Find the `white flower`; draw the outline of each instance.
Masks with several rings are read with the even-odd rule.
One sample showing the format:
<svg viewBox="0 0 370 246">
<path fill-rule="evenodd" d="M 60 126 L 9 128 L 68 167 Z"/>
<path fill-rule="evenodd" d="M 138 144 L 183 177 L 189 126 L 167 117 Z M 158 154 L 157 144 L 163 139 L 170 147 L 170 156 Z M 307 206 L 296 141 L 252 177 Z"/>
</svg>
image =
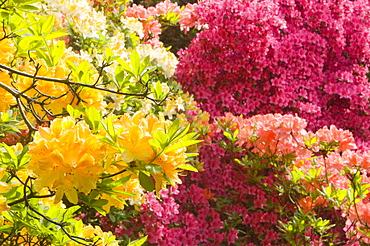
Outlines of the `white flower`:
<svg viewBox="0 0 370 246">
<path fill-rule="evenodd" d="M 147 44 L 141 44 L 143 45 L 139 45 L 136 49 L 141 57 L 144 58 L 148 56 L 155 62 L 155 64 L 163 69 L 165 77 L 168 78 L 172 76 L 175 72 L 178 62 L 178 61 L 175 55 L 164 48 L 157 48 L 153 49 L 151 45 Z"/>
<path fill-rule="evenodd" d="M 125 18 L 121 18 L 121 22 L 122 22 L 125 28 L 129 29 L 129 30 L 137 33 L 140 38 L 143 38 L 144 36 L 144 29 L 142 24 L 138 19 L 131 17 L 127 17 Z"/>
<path fill-rule="evenodd" d="M 71 24 L 76 31 L 80 33 L 85 37 L 94 38 L 98 38 L 100 33 L 104 35 L 106 28 L 106 18 L 103 12 L 97 11 L 92 8 L 92 1 L 84 0 L 48 0 L 47 2 L 49 6 L 50 12 L 60 12 L 64 13 L 65 17 L 65 23 Z"/>
</svg>

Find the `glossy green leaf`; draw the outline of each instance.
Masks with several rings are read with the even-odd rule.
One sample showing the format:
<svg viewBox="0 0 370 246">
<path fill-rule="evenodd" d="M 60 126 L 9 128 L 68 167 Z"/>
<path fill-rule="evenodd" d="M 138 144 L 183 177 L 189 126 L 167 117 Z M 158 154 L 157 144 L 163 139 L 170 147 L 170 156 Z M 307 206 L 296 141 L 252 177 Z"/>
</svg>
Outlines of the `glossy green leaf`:
<svg viewBox="0 0 370 246">
<path fill-rule="evenodd" d="M 136 240 L 127 245 L 128 246 L 141 246 L 146 242 L 147 238 L 147 236 L 144 237 L 138 240 Z"/>
<path fill-rule="evenodd" d="M 41 31 L 42 29 L 42 34 L 46 36 L 47 35 L 51 33 L 55 19 L 54 15 L 49 15 L 43 23 L 42 26 Z"/>
<path fill-rule="evenodd" d="M 139 172 L 139 181 L 141 186 L 146 190 L 150 192 L 154 191 L 154 183 L 152 179 L 144 173 L 143 172 Z"/>
<path fill-rule="evenodd" d="M 197 170 L 194 166 L 188 164 L 184 164 L 178 167 L 180 169 L 191 171 L 198 172 L 198 168 Z"/>
<path fill-rule="evenodd" d="M 156 164 L 148 164 L 144 167 L 151 173 L 156 174 L 162 171 L 162 167 Z"/>
<path fill-rule="evenodd" d="M 164 153 L 166 153 L 174 151 L 181 148 L 196 144 L 200 142 L 202 142 L 202 140 L 188 140 L 186 141 L 182 141 L 172 145 L 169 147 L 165 149 Z"/>
</svg>

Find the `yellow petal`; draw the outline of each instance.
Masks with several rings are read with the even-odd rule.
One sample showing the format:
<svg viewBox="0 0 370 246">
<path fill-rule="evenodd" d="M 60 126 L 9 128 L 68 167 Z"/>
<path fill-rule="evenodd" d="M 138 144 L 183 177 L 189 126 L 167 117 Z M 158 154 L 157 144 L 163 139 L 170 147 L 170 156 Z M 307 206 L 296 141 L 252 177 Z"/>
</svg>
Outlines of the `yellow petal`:
<svg viewBox="0 0 370 246">
<path fill-rule="evenodd" d="M 76 204 L 78 203 L 78 195 L 76 190 L 74 189 L 69 189 L 71 190 L 65 191 L 65 194 L 67 198 L 71 203 Z"/>
<path fill-rule="evenodd" d="M 4 182 L 0 182 L 0 193 L 5 193 L 11 190 L 12 187 L 8 184 Z"/>
</svg>

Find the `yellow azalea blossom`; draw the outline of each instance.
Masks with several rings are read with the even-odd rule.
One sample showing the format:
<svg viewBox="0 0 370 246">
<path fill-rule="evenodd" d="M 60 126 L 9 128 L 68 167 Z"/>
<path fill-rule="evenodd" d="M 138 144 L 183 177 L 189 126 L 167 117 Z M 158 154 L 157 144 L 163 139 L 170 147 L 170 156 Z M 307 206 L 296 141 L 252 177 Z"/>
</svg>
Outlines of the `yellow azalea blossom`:
<svg viewBox="0 0 370 246">
<path fill-rule="evenodd" d="M 100 110 L 104 110 L 106 106 L 104 99 L 105 92 L 88 88 L 82 88 L 77 91 L 79 96 L 82 100 L 78 100 L 66 84 L 53 82 L 52 81 L 38 80 L 36 82 L 31 78 L 20 76 L 17 79 L 16 87 L 20 91 L 26 91 L 25 94 L 31 97 L 38 97 L 38 100 L 47 104 L 43 107 L 54 114 L 61 114 L 68 104 L 69 104 L 76 108 L 81 106 L 92 107 L 92 106 Z M 69 77 L 70 71 L 67 65 L 67 61 L 74 63 L 78 66 L 83 60 L 79 55 L 74 53 L 70 50 L 66 50 L 65 54 L 55 67 L 49 67 L 43 59 L 39 59 L 32 62 L 26 61 L 18 65 L 18 69 L 26 72 L 30 74 L 35 74 L 36 72 L 35 63 L 41 66 L 37 73 L 38 76 L 48 77 L 52 78 L 65 79 Z M 91 64 L 88 71 L 89 73 L 89 81 L 95 81 L 98 77 L 96 69 Z M 33 107 L 36 113 L 43 116 L 45 113 L 40 105 L 34 103 Z M 36 85 L 36 89 L 29 89 L 32 85 Z M 45 96 L 40 96 L 40 93 L 51 97 L 53 98 L 48 98 Z M 1 96 L 1 90 L 0 92 L 0 98 Z"/>
<path fill-rule="evenodd" d="M 2 64 L 6 64 L 12 61 L 14 57 L 15 51 L 16 53 L 16 48 L 14 44 L 14 42 L 12 38 L 4 38 L 5 36 L 10 34 L 11 33 L 9 29 L 7 28 L 0 28 L 0 63 Z M 4 31 L 5 29 L 5 33 Z"/>
<path fill-rule="evenodd" d="M 22 246 L 32 246 L 39 245 L 40 241 L 40 239 L 36 236 L 32 236 L 25 226 L 23 227 L 19 233 L 18 231 L 18 235 L 17 237 L 13 237 L 12 240 L 11 240 L 4 242 L 3 242 L 2 246 L 15 246 L 13 245 Z M 43 245 L 50 245 L 48 242 L 43 240 Z"/>
<path fill-rule="evenodd" d="M 168 180 L 173 184 L 181 184 L 181 180 L 178 175 L 180 171 L 179 172 L 178 167 L 186 163 L 186 148 L 181 148 L 174 151 L 166 153 L 161 155 L 152 162 L 162 167 L 162 172 L 163 173 L 154 175 L 154 176 L 156 183 L 156 190 L 158 191 L 163 188 L 164 188 L 167 183 L 167 179 Z M 164 174 L 166 177 L 165 179 L 163 176 Z"/>
<path fill-rule="evenodd" d="M 87 193 L 96 188 L 96 183 L 103 170 L 101 163 L 105 155 L 105 148 L 103 144 L 90 130 L 88 126 L 85 122 L 80 122 L 76 123 L 75 119 L 71 117 L 66 117 L 52 121 L 50 128 L 44 127 L 40 127 L 38 132 L 35 133 L 34 140 L 29 146 L 29 153 L 31 160 L 27 167 L 30 170 L 37 176 L 34 186 L 36 191 L 40 191 L 43 187 L 48 187 L 52 190 L 56 191 L 55 203 L 59 202 L 65 194 L 69 201 L 75 204 L 78 202 L 78 198 L 77 191 Z"/>
<path fill-rule="evenodd" d="M 164 186 L 168 182 L 165 180 L 169 180 L 171 184 L 181 183 L 181 179 L 177 176 L 181 170 L 177 169 L 186 162 L 186 148 L 182 148 L 172 151 L 166 153 L 159 150 L 155 152 L 150 144 L 150 140 L 154 140 L 154 134 L 157 132 L 165 133 L 171 126 L 173 122 L 164 119 L 163 115 L 158 118 L 152 115 L 144 116 L 144 112 L 140 111 L 133 115 L 134 116 L 125 115 L 114 122 L 116 128 L 122 127 L 122 132 L 118 137 L 118 146 L 123 149 L 122 159 L 127 163 L 134 161 L 140 161 L 146 163 L 151 163 L 156 164 L 162 167 L 161 172 L 155 175 L 156 185 L 158 190 Z M 180 123 L 185 124 L 186 120 Z"/>
<path fill-rule="evenodd" d="M 93 245 L 98 246 L 117 246 L 119 245 L 117 241 L 115 240 L 115 236 L 110 232 L 103 232 L 101 228 L 98 226 L 92 227 L 94 226 L 89 225 L 85 225 L 82 229 L 82 233 L 78 237 L 92 239 L 94 243 Z M 74 242 L 71 242 L 66 245 L 68 246 L 73 246 L 78 245 Z"/>
<path fill-rule="evenodd" d="M 67 85 L 61 83 L 57 83 L 49 81 L 39 80 L 34 84 L 34 79 L 22 76 L 18 76 L 16 86 L 19 91 L 26 91 L 25 94 L 31 97 L 41 97 L 37 100 L 47 103 L 45 106 L 46 109 L 55 114 L 62 113 L 63 108 L 64 108 L 72 101 L 65 96 L 61 96 L 69 91 L 69 89 Z M 55 78 L 67 78 L 69 74 L 69 69 L 65 66 L 59 65 L 55 67 L 48 67 L 44 59 L 35 60 L 35 63 L 42 65 L 41 66 L 36 75 L 41 76 Z M 30 74 L 36 74 L 36 69 L 33 62 L 27 61 L 23 63 L 18 65 L 18 69 L 26 72 Z M 41 106 L 37 104 L 34 104 L 34 109 L 38 114 L 43 115 Z M 43 94 L 48 96 L 55 97 L 55 99 L 49 99 L 45 97 L 41 96 L 39 92 Z M 34 89 L 29 89 L 33 84 L 37 87 Z"/>
<path fill-rule="evenodd" d="M 0 182 L 0 193 L 5 193 L 11 190 L 12 187 L 10 187 L 12 186 L 4 182 Z"/>
<path fill-rule="evenodd" d="M 11 190 L 12 186 L 4 182 L 1 182 L 0 180 L 0 193 L 5 193 Z M 5 168 L 0 168 L 0 179 L 2 179 L 5 174 L 6 170 Z"/>
<path fill-rule="evenodd" d="M 2 214 L 2 212 L 4 212 L 10 209 L 10 208 L 6 202 L 6 198 L 0 195 L 0 225 L 1 227 L 4 223 L 4 218 Z"/>
<path fill-rule="evenodd" d="M 131 175 L 130 180 L 129 180 L 124 184 L 113 189 L 114 190 L 120 192 L 121 191 L 132 193 L 137 196 L 128 195 L 130 194 L 125 194 L 115 193 L 116 196 L 120 199 L 124 201 L 128 200 L 135 204 L 141 204 L 144 200 L 143 194 L 144 196 L 143 190 L 139 184 L 139 181 L 138 176 L 129 171 L 127 171 L 119 175 L 112 177 L 116 180 L 126 177 L 130 175 Z M 125 204 L 109 195 L 104 193 L 103 195 L 102 193 L 101 199 L 104 199 L 108 201 L 108 203 L 101 207 L 107 212 L 109 212 L 111 207 L 113 206 L 120 209 L 123 209 Z M 119 171 L 119 169 L 113 170 L 113 168 L 112 167 L 111 172 L 111 173 L 115 173 Z"/>
<path fill-rule="evenodd" d="M 9 92 L 2 88 L 0 88 L 0 102 L 1 100 L 0 107 L 0 112 L 5 112 L 9 109 L 11 105 L 15 105 L 16 104 L 16 100 L 15 99 Z M 3 71 L 0 71 L 0 82 L 6 85 L 11 87 L 11 79 L 8 73 Z M 1 52 L 1 41 L 0 43 L 0 54 L 3 54 Z M 1 55 L 0 56 L 0 64 L 1 62 Z"/>
<path fill-rule="evenodd" d="M 39 203 L 40 201 L 43 205 L 44 206 L 51 207 L 56 206 L 62 209 L 65 209 L 65 204 L 61 201 L 57 203 L 54 203 L 54 202 L 55 197 L 54 196 L 50 196 L 52 197 L 39 198 Z M 44 188 L 39 191 L 38 195 L 50 195 L 50 192 L 48 188 Z"/>
<path fill-rule="evenodd" d="M 6 202 L 6 198 L 0 195 L 0 212 L 4 212 L 10 209 L 10 208 Z"/>
<path fill-rule="evenodd" d="M 155 156 L 155 153 L 150 145 L 149 140 L 154 139 L 153 135 L 155 131 L 160 131 L 165 132 L 165 128 L 169 129 L 172 123 L 171 121 L 167 121 L 163 119 L 159 119 L 152 115 L 144 117 L 144 113 L 141 111 L 139 111 L 132 116 L 124 115 L 119 119 L 114 122 L 116 128 L 123 127 L 123 131 L 118 137 L 118 142 L 119 146 L 125 150 L 123 154 L 123 160 L 128 163 L 134 160 L 139 160 L 148 163 L 152 161 Z"/>
</svg>

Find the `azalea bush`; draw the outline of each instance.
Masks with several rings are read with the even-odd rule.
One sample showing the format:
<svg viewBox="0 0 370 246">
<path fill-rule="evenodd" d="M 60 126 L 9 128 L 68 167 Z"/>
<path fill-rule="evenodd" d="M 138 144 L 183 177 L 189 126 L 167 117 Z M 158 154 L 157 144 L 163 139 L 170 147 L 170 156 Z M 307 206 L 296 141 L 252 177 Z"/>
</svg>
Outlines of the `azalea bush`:
<svg viewBox="0 0 370 246">
<path fill-rule="evenodd" d="M 148 235 L 148 242 L 154 245 L 367 245 L 369 241 L 368 210 L 367 206 L 369 195 L 368 167 L 369 153 L 356 151 L 356 145 L 352 134 L 347 130 L 338 129 L 334 125 L 322 128 L 315 132 L 306 131 L 307 123 L 304 119 L 290 115 L 270 114 L 245 118 L 228 114 L 224 117 L 219 117 L 209 128 L 214 130 L 204 138 L 207 143 L 200 149 L 200 157 L 204 164 L 204 171 L 187 175 L 182 185 L 175 189 L 163 191 L 160 199 L 155 198 L 155 194 L 146 197 L 147 201 L 141 209 L 142 214 L 131 221 L 132 225 L 138 224 Z M 116 233 L 127 233 L 123 227 Z M 111 223 L 108 218 L 104 223 Z"/>
<path fill-rule="evenodd" d="M 0 108 L 0 245 L 117 245 L 121 242 L 111 232 L 102 230 L 100 226 L 85 219 L 86 215 L 95 213 L 105 215 L 115 208 L 121 210 L 131 204 L 139 207 L 145 199 L 146 191 L 156 191 L 159 196 L 162 189 L 169 185 L 174 186 L 182 182 L 179 176 L 186 170 L 197 171 L 189 162 L 197 155 L 197 147 L 187 148 L 200 142 L 185 113 L 189 110 L 198 110 L 191 96 L 183 93 L 173 77 L 177 63 L 175 55 L 168 51 L 159 40 L 162 23 L 175 24 L 186 20 L 178 6 L 166 1 L 158 5 L 145 16 L 136 15 L 139 6 L 129 7 L 129 1 L 41 1 L 33 0 L 15 1 L 9 0 L 0 2 L 0 97 L 2 101 Z M 141 239 L 132 245 L 141 245 L 145 240 L 144 234 L 140 234 Z M 184 30 L 193 26 L 189 21 L 183 25 Z"/>
<path fill-rule="evenodd" d="M 182 5 L 168 0 L 131 3 L 127 1 L 7 0 L 0 3 L 0 186 L 0 245 L 198 245 L 366 245 L 370 243 L 370 232 L 368 215 L 369 189 L 369 153 L 366 149 L 368 133 L 367 121 L 368 13 L 369 4 L 365 1 L 328 1 L 321 3 L 310 1 L 226 1 L 207 0 L 200 3 Z M 179 53 L 180 64 L 162 34 L 172 27 L 191 35 L 199 32 L 189 47 Z M 182 87 L 196 97 L 182 91 Z"/>
<path fill-rule="evenodd" d="M 369 148 L 369 87 L 368 83 L 369 51 L 369 4 L 367 0 L 345 1 L 274 1 L 270 0 L 256 1 L 204 0 L 196 8 L 198 23 L 203 29 L 185 50 L 179 52 L 180 62 L 176 75 L 186 91 L 192 93 L 202 109 L 208 111 L 213 117 L 221 116 L 226 112 L 249 115 L 272 113 L 286 113 L 297 114 L 307 120 L 309 129 L 314 131 L 324 126 L 333 124 L 341 128 L 351 130 L 356 137 L 357 144 L 363 149 Z"/>
</svg>

